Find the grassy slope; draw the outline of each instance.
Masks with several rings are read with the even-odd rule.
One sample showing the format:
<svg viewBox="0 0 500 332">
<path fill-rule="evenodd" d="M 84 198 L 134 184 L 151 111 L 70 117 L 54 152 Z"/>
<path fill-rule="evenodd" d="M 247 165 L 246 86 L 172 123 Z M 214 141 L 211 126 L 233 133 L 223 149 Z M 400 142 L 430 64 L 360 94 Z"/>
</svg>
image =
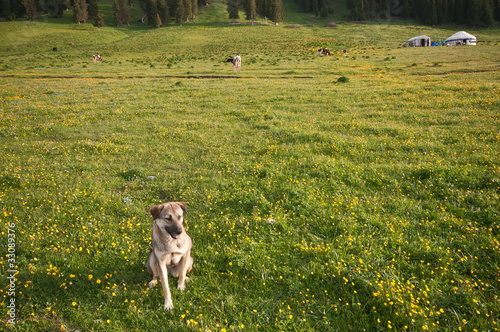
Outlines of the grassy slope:
<svg viewBox="0 0 500 332">
<path fill-rule="evenodd" d="M 192 23 L 150 30 L 135 22 L 129 27 L 96 29 L 67 23 L 70 19 L 0 23 L 0 117 L 1 169 L 0 195 L 3 224 L 15 223 L 18 276 L 18 331 L 47 330 L 214 330 L 389 330 L 496 330 L 499 323 L 499 166 L 499 29 L 471 30 L 483 42 L 476 47 L 397 49 L 407 38 L 424 33 L 437 39 L 451 35 L 455 29 L 391 24 L 340 24 L 333 29 L 316 26 L 292 29 L 281 26 L 228 26 L 222 3 L 214 3 Z M 147 211 L 151 205 L 171 199 L 188 201 L 187 229 L 194 241 L 195 269 L 183 295 L 171 284 L 175 309 L 171 315 L 162 311 L 161 287 L 148 291 L 144 264 L 149 246 L 150 218 Z M 243 55 L 243 72 L 235 75 L 224 59 L 237 53 Z M 312 22 L 307 14 L 286 14 L 288 25 Z M 334 50 L 334 56 L 318 58 L 314 50 L 324 45 Z M 99 52 L 105 61 L 94 65 L 89 56 Z M 3 256 L 0 270 L 5 281 L 8 261 Z M 347 84 L 334 83 L 342 74 L 351 79 Z M 4 288 L 2 306 L 10 299 Z M 340 56 L 342 48 L 350 51 L 347 57 Z"/>
</svg>

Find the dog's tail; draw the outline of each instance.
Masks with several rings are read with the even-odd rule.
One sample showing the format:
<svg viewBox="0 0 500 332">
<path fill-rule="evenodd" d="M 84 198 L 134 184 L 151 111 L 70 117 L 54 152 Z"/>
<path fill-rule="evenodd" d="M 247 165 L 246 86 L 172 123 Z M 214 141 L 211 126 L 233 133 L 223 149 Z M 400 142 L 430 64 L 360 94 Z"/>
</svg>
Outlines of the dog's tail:
<svg viewBox="0 0 500 332">
<path fill-rule="evenodd" d="M 153 271 L 150 265 L 151 265 L 150 262 L 150 258 L 153 253 L 153 249 L 150 249 L 148 256 L 147 265 L 147 272 L 152 275 L 153 275 Z"/>
</svg>

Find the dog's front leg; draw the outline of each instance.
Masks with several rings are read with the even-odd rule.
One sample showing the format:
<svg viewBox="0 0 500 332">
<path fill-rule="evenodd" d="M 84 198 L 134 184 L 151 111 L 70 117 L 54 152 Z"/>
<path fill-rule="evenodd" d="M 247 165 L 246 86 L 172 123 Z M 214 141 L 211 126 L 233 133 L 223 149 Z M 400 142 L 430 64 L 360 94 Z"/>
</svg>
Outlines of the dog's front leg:
<svg viewBox="0 0 500 332">
<path fill-rule="evenodd" d="M 179 274 L 178 284 L 177 288 L 180 290 L 184 291 L 185 289 L 185 282 L 189 282 L 189 278 L 186 277 L 187 272 L 190 267 L 192 259 L 191 258 L 190 254 L 190 250 L 188 250 L 180 262 L 181 266 L 179 266 L 180 273 Z"/>
<path fill-rule="evenodd" d="M 163 292 L 165 301 L 164 308 L 164 310 L 169 310 L 170 312 L 173 308 L 173 305 L 171 297 L 171 295 L 168 282 L 168 276 L 166 264 L 162 261 L 160 264 L 160 275 L 162 287 Z"/>
</svg>

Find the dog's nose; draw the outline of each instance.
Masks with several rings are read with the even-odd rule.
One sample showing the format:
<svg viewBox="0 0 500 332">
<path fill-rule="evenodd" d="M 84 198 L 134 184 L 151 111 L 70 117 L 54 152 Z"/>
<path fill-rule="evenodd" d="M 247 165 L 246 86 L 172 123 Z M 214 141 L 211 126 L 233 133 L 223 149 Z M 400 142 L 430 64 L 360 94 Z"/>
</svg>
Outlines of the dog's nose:
<svg viewBox="0 0 500 332">
<path fill-rule="evenodd" d="M 171 235 L 174 239 L 178 239 L 180 236 L 182 232 L 172 232 Z"/>
<path fill-rule="evenodd" d="M 182 229 L 179 228 L 165 227 L 165 230 L 173 237 L 171 238 L 177 239 L 179 238 L 182 232 Z"/>
</svg>

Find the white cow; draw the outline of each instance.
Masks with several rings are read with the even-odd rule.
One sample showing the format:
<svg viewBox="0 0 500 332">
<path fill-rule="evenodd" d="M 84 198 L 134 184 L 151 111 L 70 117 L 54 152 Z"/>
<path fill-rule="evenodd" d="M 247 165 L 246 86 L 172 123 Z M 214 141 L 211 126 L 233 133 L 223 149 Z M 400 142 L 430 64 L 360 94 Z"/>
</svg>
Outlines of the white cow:
<svg viewBox="0 0 500 332">
<path fill-rule="evenodd" d="M 241 68 L 241 57 L 238 55 L 234 57 L 233 62 L 233 67 L 235 68 L 233 68 L 235 72 L 240 72 Z"/>
<path fill-rule="evenodd" d="M 100 61 L 102 62 L 102 57 L 101 59 L 100 55 L 93 55 L 93 62 Z"/>
</svg>

